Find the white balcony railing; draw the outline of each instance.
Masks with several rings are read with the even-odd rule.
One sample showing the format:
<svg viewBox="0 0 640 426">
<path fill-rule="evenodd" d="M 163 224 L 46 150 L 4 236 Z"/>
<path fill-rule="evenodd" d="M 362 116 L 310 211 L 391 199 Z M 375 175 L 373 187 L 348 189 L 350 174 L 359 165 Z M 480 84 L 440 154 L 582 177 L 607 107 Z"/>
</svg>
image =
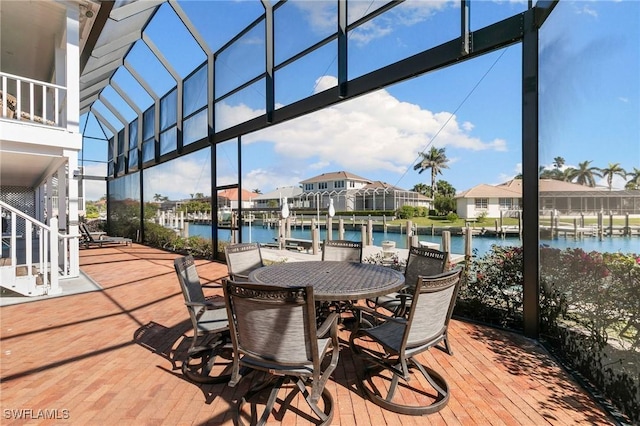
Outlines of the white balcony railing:
<svg viewBox="0 0 640 426">
<path fill-rule="evenodd" d="M 0 72 L 0 117 L 7 118 L 59 127 L 66 127 L 66 87 L 28 78 Z"/>
</svg>

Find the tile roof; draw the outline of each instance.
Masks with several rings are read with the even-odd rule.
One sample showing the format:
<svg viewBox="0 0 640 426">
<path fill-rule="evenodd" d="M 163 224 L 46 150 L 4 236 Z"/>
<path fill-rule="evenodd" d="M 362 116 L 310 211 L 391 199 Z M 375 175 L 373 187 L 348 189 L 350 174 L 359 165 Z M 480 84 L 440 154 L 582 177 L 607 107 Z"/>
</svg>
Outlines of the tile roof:
<svg viewBox="0 0 640 426">
<path fill-rule="evenodd" d="M 371 180 L 345 171 L 334 172 L 324 173 L 319 175 L 300 182 L 302 183 L 300 184 L 311 183 L 328 181 L 339 180 L 345 180 L 359 181 L 369 183 L 373 182 Z"/>
<path fill-rule="evenodd" d="M 465 198 L 512 197 L 522 197 L 522 179 L 514 179 L 498 185 L 480 184 L 468 190 L 457 194 L 455 198 Z M 590 187 L 574 183 L 550 179 L 541 179 L 539 182 L 539 189 L 541 193 L 558 192 L 602 192 L 603 194 L 608 192 L 607 188 L 599 187 Z"/>
<path fill-rule="evenodd" d="M 218 192 L 218 197 L 223 197 L 228 199 L 232 201 L 238 201 L 239 197 L 237 188 L 232 188 L 224 190 Z M 256 194 L 252 192 L 242 189 L 242 201 L 248 201 L 256 197 Z"/>
<path fill-rule="evenodd" d="M 285 197 L 292 198 L 299 195 L 304 191 L 298 186 L 289 186 L 285 187 L 277 188 L 274 190 L 264 194 L 260 194 L 252 199 L 254 200 L 263 200 L 280 199 L 281 197 Z"/>
</svg>

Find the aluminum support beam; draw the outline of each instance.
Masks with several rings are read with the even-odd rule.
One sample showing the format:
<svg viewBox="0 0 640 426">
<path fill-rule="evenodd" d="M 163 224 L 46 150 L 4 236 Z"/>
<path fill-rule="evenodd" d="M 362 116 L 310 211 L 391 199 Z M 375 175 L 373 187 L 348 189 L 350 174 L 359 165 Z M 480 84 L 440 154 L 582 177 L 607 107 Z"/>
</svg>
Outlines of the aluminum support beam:
<svg viewBox="0 0 640 426">
<path fill-rule="evenodd" d="M 530 9 L 525 14 L 524 34 L 522 52 L 522 113 L 523 197 L 523 275 L 524 279 L 523 288 L 523 306 L 524 334 L 531 338 L 538 338 L 540 326 L 540 311 L 539 296 L 540 292 L 539 277 L 539 224 L 538 133 L 538 29 L 535 24 L 535 9 Z"/>
</svg>

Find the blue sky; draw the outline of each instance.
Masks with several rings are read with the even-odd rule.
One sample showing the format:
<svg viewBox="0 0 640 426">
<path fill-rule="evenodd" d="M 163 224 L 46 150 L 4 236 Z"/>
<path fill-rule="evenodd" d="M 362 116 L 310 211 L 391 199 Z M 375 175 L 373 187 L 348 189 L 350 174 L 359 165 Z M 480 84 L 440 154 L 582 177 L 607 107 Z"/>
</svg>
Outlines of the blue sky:
<svg viewBox="0 0 640 426">
<path fill-rule="evenodd" d="M 418 159 L 418 153 L 432 147 L 444 147 L 451 162 L 440 177 L 461 191 L 481 183 L 498 184 L 521 172 L 521 45 L 515 45 L 378 91 L 295 120 L 243 137 L 243 187 L 268 192 L 282 186 L 289 186 L 321 173 L 343 170 L 374 180 L 380 180 L 405 188 L 430 181 L 430 172 L 419 174 L 411 169 Z M 570 1 L 562 0 L 540 33 L 540 164 L 551 165 L 554 157 L 562 156 L 569 167 L 590 159 L 593 166 L 603 167 L 616 162 L 629 171 L 640 166 L 640 55 L 636 40 L 640 39 L 640 1 Z M 451 39 L 458 30 L 459 1 L 407 1 L 349 35 L 349 79 Z M 323 38 L 335 27 L 334 1 L 293 1 L 276 13 L 277 62 Z M 214 51 L 228 41 L 225 35 L 237 32 L 257 17 L 261 9 L 257 1 L 182 1 L 185 10 Z M 276 74 L 276 104 L 284 105 L 336 85 L 337 67 L 334 44 Z M 209 155 L 204 151 L 155 168 L 145 181 L 146 194 L 161 193 L 176 199 L 197 192 L 209 193 L 208 175 Z M 178 20 L 166 4 L 147 30 L 149 35 L 184 77 L 204 60 L 204 55 L 183 30 L 167 32 L 167 25 L 179 27 Z M 264 94 L 261 84 L 225 101 L 216 111 L 218 123 L 226 127 L 264 112 Z M 259 29 L 224 59 L 225 74 L 218 82 L 218 89 L 246 80 L 257 68 L 257 61 L 241 61 L 260 47 Z M 472 1 L 471 24 L 473 30 L 525 10 L 527 1 Z M 163 94 L 173 86 L 172 78 L 150 58 L 144 47 L 137 44 L 129 61 Z M 218 174 L 219 184 L 236 183 L 235 152 L 231 143 L 219 145 Z M 116 79 L 145 110 L 152 102 L 135 82 L 120 70 Z M 385 2 L 357 1 L 350 7 L 350 22 Z M 97 198 L 105 192 L 101 187 L 88 188 L 87 199 Z M 105 154 L 86 151 L 85 158 L 104 158 Z M 121 104 L 113 92 L 108 99 L 115 105 Z M 130 110 L 125 115 L 131 119 L 136 115 Z M 614 180 L 614 186 L 621 187 L 624 183 Z"/>
</svg>

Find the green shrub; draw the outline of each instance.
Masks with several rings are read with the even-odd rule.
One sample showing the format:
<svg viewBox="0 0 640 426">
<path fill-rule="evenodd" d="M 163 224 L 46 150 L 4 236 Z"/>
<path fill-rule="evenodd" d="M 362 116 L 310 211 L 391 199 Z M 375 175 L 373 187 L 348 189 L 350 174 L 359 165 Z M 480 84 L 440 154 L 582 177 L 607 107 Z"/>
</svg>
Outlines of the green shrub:
<svg viewBox="0 0 640 426">
<path fill-rule="evenodd" d="M 640 359 L 640 256 L 633 254 L 586 252 L 580 248 L 556 249 L 543 246 L 540 250 L 540 307 L 541 329 L 544 339 L 565 361 L 582 374 L 625 413 L 635 425 L 640 420 L 640 378 L 637 373 Z M 467 277 L 459 292 L 456 314 L 476 320 L 513 328 L 522 328 L 523 282 L 522 247 L 504 247 L 494 245 L 488 253 L 473 262 L 467 271 Z"/>
<path fill-rule="evenodd" d="M 416 217 L 416 212 L 414 207 L 409 205 L 405 205 L 398 209 L 396 213 L 397 218 L 402 219 L 409 219 L 415 217 Z"/>
<path fill-rule="evenodd" d="M 451 212 L 446 216 L 448 221 L 453 223 L 457 221 L 459 218 L 457 214 L 453 212 Z"/>
<path fill-rule="evenodd" d="M 480 223 L 486 222 L 485 221 L 488 215 L 488 212 L 484 211 L 482 212 L 481 212 L 476 216 L 477 218 L 477 222 Z"/>
</svg>

